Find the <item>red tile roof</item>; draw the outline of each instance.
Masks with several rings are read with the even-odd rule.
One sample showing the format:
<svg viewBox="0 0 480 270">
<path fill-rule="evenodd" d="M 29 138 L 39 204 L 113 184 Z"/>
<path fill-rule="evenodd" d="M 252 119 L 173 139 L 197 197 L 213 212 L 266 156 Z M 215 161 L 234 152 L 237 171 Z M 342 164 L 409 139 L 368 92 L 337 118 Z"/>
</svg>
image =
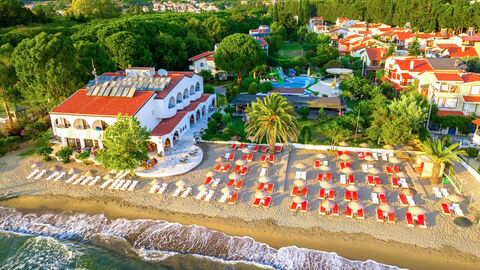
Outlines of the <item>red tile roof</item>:
<svg viewBox="0 0 480 270">
<path fill-rule="evenodd" d="M 480 103 L 480 96 L 463 96 L 463 98 L 465 102 L 474 103 Z"/>
<path fill-rule="evenodd" d="M 459 111 L 441 111 L 439 110 L 437 114 L 439 116 L 457 115 L 459 115 L 464 116 L 463 112 Z"/>
<path fill-rule="evenodd" d="M 412 79 L 412 76 L 408 73 L 402 73 L 400 74 L 403 79 L 408 79 L 406 80 L 411 79 Z"/>
<path fill-rule="evenodd" d="M 473 73 L 466 73 L 468 74 L 463 74 L 462 78 L 465 84 L 466 83 L 470 83 L 480 81 L 480 75 Z"/>
<path fill-rule="evenodd" d="M 155 91 L 149 91 L 137 90 L 133 96 L 134 97 L 123 97 L 101 96 L 86 96 L 88 89 L 80 89 L 57 107 L 50 112 L 53 113 L 64 114 L 87 115 L 110 116 L 117 116 L 119 112 L 123 115 L 128 114 L 126 115 L 133 116 L 155 93 Z"/>
<path fill-rule="evenodd" d="M 187 113 L 195 110 L 198 106 L 199 105 L 207 100 L 210 96 L 210 94 L 204 94 L 197 100 L 192 102 L 186 107 L 182 110 L 177 112 L 173 117 L 167 119 L 163 119 L 152 131 L 152 135 L 155 136 L 162 136 L 168 134 L 174 130 Z"/>
<path fill-rule="evenodd" d="M 443 49 L 451 48 L 454 47 L 458 47 L 458 45 L 456 44 L 436 44 L 436 47 Z"/>
<path fill-rule="evenodd" d="M 407 70 L 412 72 L 416 72 L 433 71 L 433 67 L 430 65 L 428 61 L 422 58 L 413 58 L 411 59 L 397 59 L 396 62 L 399 66 L 401 70 Z M 414 64 L 413 69 L 410 69 L 411 61 L 414 61 Z"/>
<path fill-rule="evenodd" d="M 168 77 L 170 77 L 170 81 L 168 85 L 165 87 L 164 91 L 158 91 L 156 97 L 155 95 L 155 99 L 162 99 L 169 94 L 169 93 L 178 83 L 180 81 L 186 76 L 191 78 L 194 74 L 194 72 L 174 71 L 169 71 L 168 73 Z"/>
<path fill-rule="evenodd" d="M 187 60 L 192 61 L 196 61 L 202 58 L 209 57 L 209 56 L 213 56 L 214 52 L 215 51 L 209 51 L 202 53 L 192 57 Z"/>
<path fill-rule="evenodd" d="M 462 48 L 458 47 L 451 47 L 447 49 L 450 55 L 450 57 L 478 57 L 478 55 L 474 47 L 466 47 Z"/>
<path fill-rule="evenodd" d="M 457 73 L 434 73 L 435 76 L 438 81 L 448 81 L 459 82 L 457 81 L 463 82 L 463 80 L 461 76 Z"/>
<path fill-rule="evenodd" d="M 382 60 L 385 56 L 387 54 L 388 50 L 387 48 L 366 48 L 366 52 L 370 60 Z"/>
<path fill-rule="evenodd" d="M 305 89 L 303 88 L 299 88 L 281 87 L 274 87 L 274 89 L 269 93 L 274 93 L 272 92 L 283 94 L 303 94 L 305 93 Z"/>
</svg>

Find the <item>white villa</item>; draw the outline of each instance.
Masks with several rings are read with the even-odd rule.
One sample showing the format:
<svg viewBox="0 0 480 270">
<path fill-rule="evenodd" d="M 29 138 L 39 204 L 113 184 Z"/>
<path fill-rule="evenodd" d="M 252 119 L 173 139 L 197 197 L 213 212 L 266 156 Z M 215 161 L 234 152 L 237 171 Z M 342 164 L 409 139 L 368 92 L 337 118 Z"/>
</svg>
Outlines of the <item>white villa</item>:
<svg viewBox="0 0 480 270">
<path fill-rule="evenodd" d="M 141 124 L 152 132 L 151 142 L 153 147 L 159 154 L 170 148 L 188 132 L 193 124 L 206 117 L 216 104 L 216 95 L 203 94 L 203 78 L 197 74 L 190 72 L 166 71 L 161 69 L 155 72 L 155 68 L 144 67 L 132 68 L 114 73 L 104 73 L 96 79 L 97 83 L 93 83 L 79 90 L 50 112 L 54 135 L 61 139 L 62 143 L 77 148 L 97 146 L 103 148 L 100 138 L 107 126 L 113 124 L 119 114 L 137 117 Z"/>
</svg>

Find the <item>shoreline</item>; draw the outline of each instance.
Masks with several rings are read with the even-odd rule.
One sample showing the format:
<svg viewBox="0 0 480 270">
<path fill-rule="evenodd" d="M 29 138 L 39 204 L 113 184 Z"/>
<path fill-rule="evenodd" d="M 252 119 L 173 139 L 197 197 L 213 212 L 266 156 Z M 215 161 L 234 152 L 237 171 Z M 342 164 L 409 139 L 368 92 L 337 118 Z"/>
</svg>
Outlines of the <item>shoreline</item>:
<svg viewBox="0 0 480 270">
<path fill-rule="evenodd" d="M 432 248 L 426 248 L 394 241 L 387 241 L 378 239 L 368 234 L 358 233 L 331 232 L 318 227 L 306 228 L 297 228 L 277 225 L 276 221 L 269 219 L 247 221 L 238 217 L 225 218 L 205 215 L 174 212 L 150 206 L 143 206 L 124 201 L 118 198 L 103 197 L 77 198 L 64 195 L 52 195 L 33 196 L 29 195 L 0 201 L 0 205 L 13 208 L 25 213 L 42 213 L 55 211 L 80 212 L 91 214 L 102 214 L 111 219 L 115 218 L 138 219 L 159 219 L 184 225 L 198 225 L 233 236 L 248 236 L 259 242 L 267 244 L 276 249 L 282 247 L 291 246 L 329 252 L 334 252 L 347 259 L 365 261 L 370 259 L 380 263 L 412 269 L 451 269 L 456 266 L 462 269 L 477 269 L 480 262 L 480 258 L 470 254 L 462 252 L 452 247 Z"/>
</svg>

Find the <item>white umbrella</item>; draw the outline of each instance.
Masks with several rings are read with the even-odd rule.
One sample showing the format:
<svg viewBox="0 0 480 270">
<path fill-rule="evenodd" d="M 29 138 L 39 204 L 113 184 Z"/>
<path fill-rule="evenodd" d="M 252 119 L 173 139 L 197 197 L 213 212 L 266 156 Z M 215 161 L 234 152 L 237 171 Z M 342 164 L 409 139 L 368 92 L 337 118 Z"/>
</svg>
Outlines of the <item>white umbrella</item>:
<svg viewBox="0 0 480 270">
<path fill-rule="evenodd" d="M 372 167 L 368 169 L 368 172 L 371 174 L 378 174 L 381 172 L 376 168 Z"/>
<path fill-rule="evenodd" d="M 87 177 L 89 177 L 93 176 L 93 171 L 92 170 L 88 170 L 86 174 L 85 172 L 85 176 Z"/>
<path fill-rule="evenodd" d="M 306 169 L 307 167 L 305 164 L 300 162 L 300 163 L 295 164 L 295 168 L 300 169 Z"/>
<path fill-rule="evenodd" d="M 357 201 L 351 201 L 348 205 L 348 206 L 351 210 L 356 211 L 360 209 L 363 209 L 363 204 L 361 202 Z"/>
<path fill-rule="evenodd" d="M 233 192 L 234 188 L 230 186 L 225 186 L 225 187 L 221 189 L 221 192 L 225 194 L 226 193 L 227 193 L 229 194 Z"/>
<path fill-rule="evenodd" d="M 326 209 L 332 209 L 334 207 L 334 203 L 330 200 L 324 200 L 323 202 L 322 200 L 321 206 Z"/>
<path fill-rule="evenodd" d="M 382 186 L 375 186 L 373 189 L 373 191 L 377 193 L 384 194 L 387 192 L 386 188 L 385 188 Z"/>
<path fill-rule="evenodd" d="M 270 181 L 271 180 L 270 177 L 266 176 L 263 176 L 261 177 L 257 180 L 261 183 L 266 183 Z"/>
<path fill-rule="evenodd" d="M 365 161 L 370 162 L 374 161 L 374 158 L 370 155 L 366 156 L 364 158 Z"/>
<path fill-rule="evenodd" d="M 324 153 L 318 153 L 317 155 L 316 153 L 316 158 L 323 159 L 327 157 L 329 157 Z"/>
<path fill-rule="evenodd" d="M 352 184 L 350 186 L 349 184 L 346 188 L 347 190 L 352 191 L 358 191 L 358 187 Z"/>
<path fill-rule="evenodd" d="M 403 194 L 407 196 L 413 196 L 417 194 L 415 193 L 417 193 L 415 189 L 411 188 L 403 188 L 399 191 Z"/>
<path fill-rule="evenodd" d="M 361 147 L 366 148 L 370 147 L 369 146 L 369 144 L 367 143 L 362 143 L 358 145 Z"/>
<path fill-rule="evenodd" d="M 75 174 L 77 174 L 81 171 L 78 169 L 73 167 L 69 169 L 68 174 L 72 175 Z"/>
<path fill-rule="evenodd" d="M 187 181 L 185 180 L 179 180 L 174 184 L 178 187 L 182 187 L 186 185 L 187 183 Z"/>
<path fill-rule="evenodd" d="M 267 192 L 263 191 L 257 191 L 255 194 L 255 198 L 260 199 L 262 199 L 268 196 Z"/>
<path fill-rule="evenodd" d="M 393 150 L 395 149 L 394 146 L 393 146 L 389 144 L 383 146 L 384 149 Z"/>
<path fill-rule="evenodd" d="M 294 185 L 298 187 L 302 187 L 305 186 L 305 182 L 304 181 L 300 179 L 296 179 L 295 181 L 294 179 Z"/>
<path fill-rule="evenodd" d="M 321 181 L 320 184 L 321 187 L 325 189 L 331 189 L 333 187 L 333 183 L 329 181 Z"/>
<path fill-rule="evenodd" d="M 114 179 L 115 178 L 115 174 L 109 173 L 108 174 L 104 176 L 105 181 L 106 180 L 110 179 Z"/>
<path fill-rule="evenodd" d="M 331 169 L 329 167 L 325 165 L 321 165 L 319 168 L 320 170 L 324 171 L 328 171 Z"/>
<path fill-rule="evenodd" d="M 215 176 L 215 172 L 214 171 L 211 171 L 207 172 L 206 176 L 208 177 L 212 177 Z"/>
<path fill-rule="evenodd" d="M 408 212 L 415 216 L 422 215 L 428 212 L 427 211 L 425 208 L 418 206 L 411 206 L 408 208 Z"/>
<path fill-rule="evenodd" d="M 250 148 L 246 147 L 247 148 L 243 148 L 242 151 L 243 153 L 247 154 L 252 153 L 252 150 Z"/>
<path fill-rule="evenodd" d="M 203 184 L 199 186 L 198 189 L 200 191 L 205 191 L 209 189 L 211 187 L 208 185 Z"/>
<path fill-rule="evenodd" d="M 239 175 L 235 173 L 231 173 L 229 176 L 229 179 L 231 179 L 235 180 L 240 178 L 240 176 Z"/>
<path fill-rule="evenodd" d="M 346 167 L 340 171 L 343 173 L 346 174 L 352 174 L 353 172 L 353 171 L 350 167 Z"/>
<path fill-rule="evenodd" d="M 464 197 L 458 194 L 451 194 L 447 197 L 450 201 L 455 202 L 460 202 L 464 201 Z"/>
<path fill-rule="evenodd" d="M 304 200 L 305 202 L 305 198 L 301 196 L 295 196 L 293 200 L 295 203 L 299 204 L 303 203 Z"/>
<path fill-rule="evenodd" d="M 389 162 L 394 164 L 399 163 L 401 163 L 401 161 L 398 157 L 394 156 L 389 158 Z"/>
<path fill-rule="evenodd" d="M 395 208 L 392 206 L 387 204 L 383 204 L 379 206 L 379 209 L 385 212 L 390 213 L 395 212 Z"/>
<path fill-rule="evenodd" d="M 56 165 L 49 168 L 51 169 L 48 170 L 53 171 L 58 171 L 62 170 L 62 167 Z"/>
<path fill-rule="evenodd" d="M 224 160 L 223 159 L 222 157 L 217 157 L 219 158 L 215 159 L 215 162 L 220 163 Z"/>
<path fill-rule="evenodd" d="M 405 178 L 409 176 L 404 172 L 403 171 L 399 171 L 401 172 L 394 174 L 398 177 Z"/>
<path fill-rule="evenodd" d="M 40 162 L 36 162 L 32 164 L 31 167 L 32 168 L 38 168 L 42 166 L 42 163 Z"/>
<path fill-rule="evenodd" d="M 263 162 L 259 165 L 262 167 L 267 168 L 272 166 L 273 165 L 269 162 Z"/>
<path fill-rule="evenodd" d="M 337 145 L 345 147 L 349 145 L 347 142 L 341 141 L 343 142 L 341 142 Z"/>
<path fill-rule="evenodd" d="M 162 179 L 154 179 L 151 181 L 151 185 L 158 185 L 162 184 L 163 180 L 162 182 Z"/>
<path fill-rule="evenodd" d="M 246 161 L 242 159 L 235 161 L 235 164 L 238 165 L 242 166 L 246 164 Z"/>
<path fill-rule="evenodd" d="M 351 158 L 351 156 L 346 154 L 341 154 L 343 155 L 340 155 L 339 159 L 346 161 L 346 160 L 350 160 Z"/>
</svg>

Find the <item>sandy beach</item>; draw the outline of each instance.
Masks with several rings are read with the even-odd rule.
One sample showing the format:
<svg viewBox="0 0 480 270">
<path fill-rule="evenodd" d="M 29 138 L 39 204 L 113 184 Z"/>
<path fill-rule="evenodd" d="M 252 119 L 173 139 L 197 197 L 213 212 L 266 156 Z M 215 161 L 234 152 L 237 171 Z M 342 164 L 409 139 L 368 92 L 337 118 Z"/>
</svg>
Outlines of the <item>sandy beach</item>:
<svg viewBox="0 0 480 270">
<path fill-rule="evenodd" d="M 164 182 L 171 183 L 165 195 L 149 194 L 151 179 L 143 179 L 135 192 L 100 190 L 98 183 L 95 187 L 67 184 L 63 180 L 56 182 L 24 179 L 32 170 L 29 166 L 39 158 L 22 158 L 17 155 L 22 149 L 0 158 L 0 193 L 8 192 L 16 198 L 0 201 L 0 205 L 36 212 L 59 210 L 93 213 L 104 213 L 109 217 L 161 219 L 186 225 L 195 224 L 232 235 L 248 236 L 277 248 L 291 245 L 312 249 L 335 252 L 344 257 L 357 260 L 371 259 L 383 263 L 413 269 L 449 269 L 456 267 L 463 269 L 477 269 L 480 262 L 480 233 L 477 227 L 461 228 L 454 225 L 453 218 L 441 214 L 437 199 L 430 193 L 415 195 L 414 200 L 427 209 L 427 229 L 407 227 L 404 217 L 406 208 L 400 208 L 396 197 L 398 192 L 390 189 L 386 199 L 397 208 L 397 224 L 381 224 L 375 220 L 374 213 L 376 206 L 370 203 L 370 189 L 360 180 L 359 198 L 366 204 L 366 220 L 348 219 L 344 214 L 345 204 L 341 191 L 345 188 L 338 184 L 338 176 L 333 155 L 328 158 L 336 183 L 335 188 L 341 213 L 340 217 L 320 216 L 318 210 L 320 201 L 318 197 L 319 186 L 315 178 L 319 171 L 313 169 L 314 156 L 318 151 L 294 150 L 290 153 L 275 154 L 277 161 L 268 173 L 276 185 L 271 207 L 267 209 L 251 207 L 258 182 L 260 153 L 255 153 L 236 205 L 219 204 L 220 190 L 227 181 L 228 173 L 221 174 L 222 182 L 216 192 L 213 200 L 209 202 L 197 201 L 191 196 L 187 198 L 175 198 L 170 195 L 176 187 L 172 184 L 180 179 L 189 180 L 188 186 L 194 187 L 194 196 L 197 192 L 196 187 L 204 182 L 206 173 L 212 169 L 218 156 L 230 151 L 229 146 L 201 144 L 204 153 L 203 162 L 191 172 L 179 176 L 166 178 Z M 307 174 L 308 200 L 310 205 L 308 213 L 290 212 L 291 198 L 288 193 L 292 186 L 295 170 L 293 166 L 299 160 L 308 165 Z M 99 166 L 71 163 L 65 165 L 52 160 L 41 167 L 47 169 L 55 164 L 65 168 L 76 167 L 84 171 L 90 169 L 99 175 L 106 175 L 106 170 Z M 357 159 L 352 165 L 358 178 L 365 177 L 360 171 L 360 163 Z M 376 166 L 380 169 L 386 163 L 378 162 Z M 382 181 L 387 181 L 387 175 L 381 174 Z M 235 151 L 238 159 L 241 152 Z"/>
</svg>

